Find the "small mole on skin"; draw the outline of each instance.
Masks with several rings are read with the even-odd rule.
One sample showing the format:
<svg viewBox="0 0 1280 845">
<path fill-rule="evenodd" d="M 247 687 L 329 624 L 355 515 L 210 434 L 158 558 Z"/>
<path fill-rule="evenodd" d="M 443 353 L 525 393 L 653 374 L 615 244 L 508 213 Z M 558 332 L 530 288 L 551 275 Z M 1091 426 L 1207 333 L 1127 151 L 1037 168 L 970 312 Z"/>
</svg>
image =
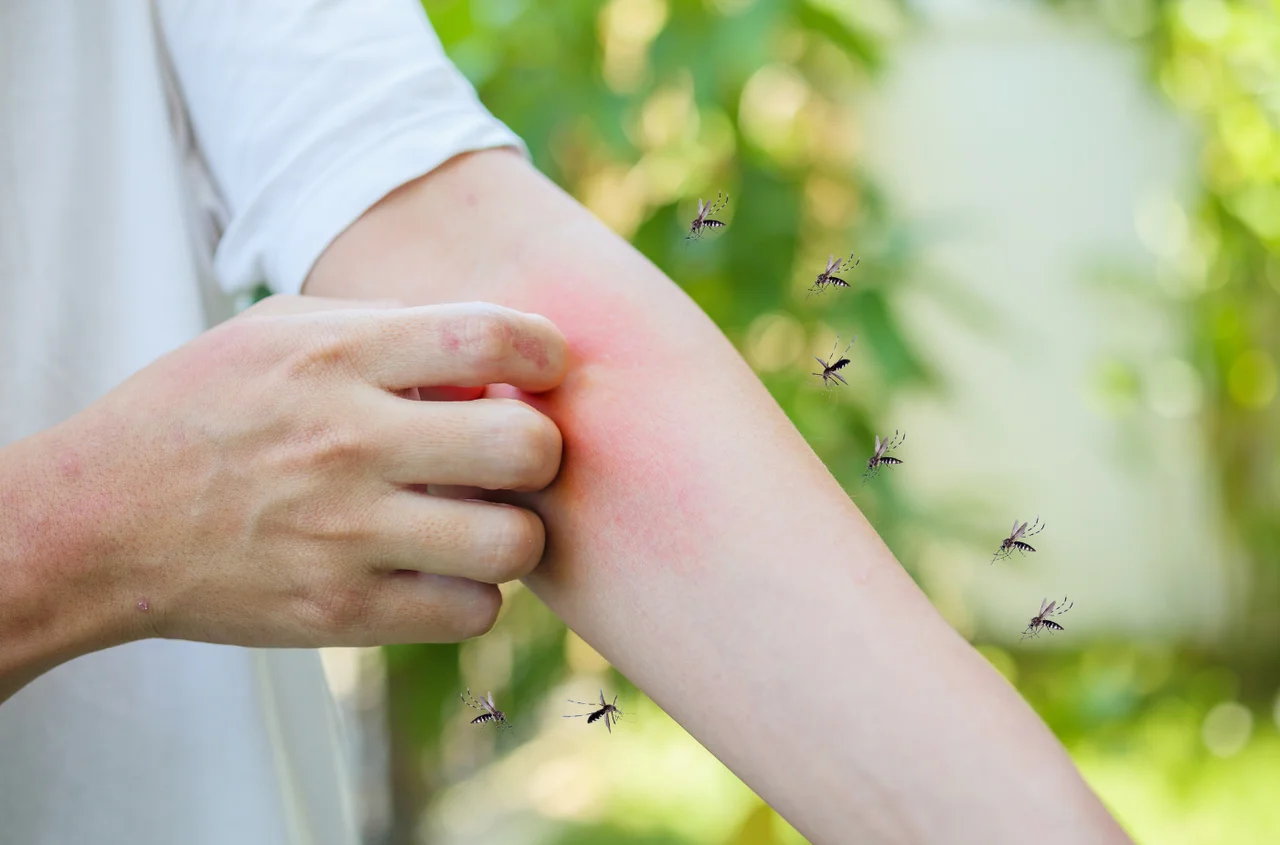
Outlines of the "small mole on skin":
<svg viewBox="0 0 1280 845">
<path fill-rule="evenodd" d="M 149 612 L 149 603 L 147 599 L 143 598 L 138 600 L 136 606 L 139 611 L 144 613 Z"/>
</svg>

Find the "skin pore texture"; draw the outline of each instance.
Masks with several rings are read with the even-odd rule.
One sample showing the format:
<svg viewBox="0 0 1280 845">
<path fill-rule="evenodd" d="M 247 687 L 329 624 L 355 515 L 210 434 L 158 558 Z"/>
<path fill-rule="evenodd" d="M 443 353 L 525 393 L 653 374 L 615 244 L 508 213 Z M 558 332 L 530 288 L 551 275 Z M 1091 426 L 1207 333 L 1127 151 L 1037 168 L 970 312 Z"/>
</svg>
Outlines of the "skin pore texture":
<svg viewBox="0 0 1280 845">
<path fill-rule="evenodd" d="M 561 387 L 535 398 L 501 386 L 489 394 L 522 397 L 560 426 L 564 447 L 560 476 L 545 492 L 500 496 L 542 515 L 547 534 L 545 560 L 524 582 L 560 616 L 814 843 L 1023 842 L 1033 833 L 1038 843 L 1120 843 L 1129 841 L 1081 779 L 1063 748 L 1006 681 L 939 616 L 724 336 L 676 284 L 509 150 L 464 156 L 388 196 L 334 242 L 313 270 L 304 292 L 333 297 L 392 297 L 409 304 L 484 300 L 547 316 L 563 331 L 569 346 L 569 371 Z"/>
</svg>

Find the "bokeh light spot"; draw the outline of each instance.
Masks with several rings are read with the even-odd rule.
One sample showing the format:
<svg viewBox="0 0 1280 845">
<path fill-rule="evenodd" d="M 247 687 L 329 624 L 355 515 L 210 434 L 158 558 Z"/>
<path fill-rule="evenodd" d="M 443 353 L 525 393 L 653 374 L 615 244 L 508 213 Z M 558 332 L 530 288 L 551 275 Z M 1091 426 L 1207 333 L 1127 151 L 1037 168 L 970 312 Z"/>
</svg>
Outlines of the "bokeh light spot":
<svg viewBox="0 0 1280 845">
<path fill-rule="evenodd" d="M 1239 702 L 1230 701 L 1218 704 L 1207 713 L 1204 719 L 1201 732 L 1202 740 L 1209 751 L 1219 757 L 1229 757 L 1241 751 L 1249 741 L 1253 719 L 1251 711 Z"/>
<path fill-rule="evenodd" d="M 764 66 L 751 76 L 744 87 L 741 95 L 739 118 L 744 134 L 766 151 L 775 152 L 787 142 L 791 135 L 794 121 L 809 97 L 810 91 L 808 84 L 794 67 L 781 63 Z"/>
<path fill-rule="evenodd" d="M 1184 0 L 1179 6 L 1179 15 L 1183 24 L 1189 32 L 1204 41 L 1215 41 L 1228 33 L 1231 23 L 1231 13 L 1224 0 Z"/>
<path fill-rule="evenodd" d="M 1271 357 L 1265 351 L 1256 349 L 1240 354 L 1232 365 L 1228 377 L 1228 389 L 1233 400 L 1242 407 L 1255 409 L 1267 406 L 1274 398 L 1277 386 L 1277 374 L 1275 365 Z"/>
<path fill-rule="evenodd" d="M 754 369 L 761 372 L 770 372 L 780 370 L 795 363 L 804 352 L 805 338 L 803 327 L 799 321 L 790 315 L 781 313 L 766 313 L 755 319 L 749 326 L 745 346 L 746 357 Z"/>
</svg>

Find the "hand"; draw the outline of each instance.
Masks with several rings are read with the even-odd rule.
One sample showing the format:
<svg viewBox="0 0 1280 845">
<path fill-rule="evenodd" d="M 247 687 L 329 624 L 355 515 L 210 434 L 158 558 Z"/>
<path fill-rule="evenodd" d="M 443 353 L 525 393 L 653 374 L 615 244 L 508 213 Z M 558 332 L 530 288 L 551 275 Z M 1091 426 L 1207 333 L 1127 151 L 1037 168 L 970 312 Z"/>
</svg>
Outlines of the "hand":
<svg viewBox="0 0 1280 845">
<path fill-rule="evenodd" d="M 127 639 L 155 636 L 257 646 L 303 647 L 459 640 L 489 630 L 502 603 L 496 584 L 521 577 L 539 563 L 545 532 L 536 514 L 505 504 L 431 496 L 423 492 L 427 483 L 529 492 L 547 486 L 558 472 L 562 438 L 552 421 L 519 400 L 417 401 L 405 397 L 419 387 L 477 388 L 503 382 L 533 393 L 552 389 L 563 379 L 567 347 L 557 328 L 543 317 L 479 303 L 406 308 L 308 297 L 273 297 L 152 364 L 62 427 L 60 464 L 75 467 L 82 501 L 94 502 L 99 527 L 94 565 L 102 568 L 105 600 L 121 603 Z"/>
</svg>

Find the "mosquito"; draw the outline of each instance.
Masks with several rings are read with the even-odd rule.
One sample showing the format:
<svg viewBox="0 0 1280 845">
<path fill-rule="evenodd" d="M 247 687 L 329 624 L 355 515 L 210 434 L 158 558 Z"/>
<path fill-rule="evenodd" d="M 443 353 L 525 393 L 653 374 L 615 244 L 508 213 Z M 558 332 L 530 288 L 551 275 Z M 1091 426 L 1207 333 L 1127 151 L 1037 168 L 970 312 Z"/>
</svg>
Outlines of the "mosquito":
<svg viewBox="0 0 1280 845">
<path fill-rule="evenodd" d="M 622 715 L 622 711 L 617 705 L 617 694 L 612 703 L 606 701 L 603 690 L 601 690 L 598 705 L 594 702 L 585 702 L 570 700 L 570 703 L 578 704 L 587 707 L 596 708 L 589 714 L 573 714 L 564 716 L 564 718 L 575 718 L 586 716 L 588 725 L 603 718 L 604 722 L 609 733 L 611 733 L 611 725 L 617 723 Z"/>
<path fill-rule="evenodd" d="M 856 258 L 852 252 L 849 259 L 839 260 L 833 255 L 830 256 L 826 268 L 819 274 L 810 290 L 810 296 L 814 293 L 820 293 L 828 287 L 849 287 L 848 281 L 834 274 L 845 273 L 850 271 L 860 263 L 860 258 Z"/>
<path fill-rule="evenodd" d="M 1041 630 L 1047 630 L 1051 632 L 1064 630 L 1063 626 L 1054 621 L 1050 617 L 1063 615 L 1073 607 L 1074 602 L 1068 604 L 1065 595 L 1061 602 L 1051 601 L 1044 599 L 1037 615 L 1031 618 L 1028 627 L 1024 630 L 1022 639 L 1038 636 Z"/>
<path fill-rule="evenodd" d="M 487 698 L 481 698 L 477 699 L 472 696 L 468 687 L 465 696 L 460 696 L 466 704 L 474 709 L 482 711 L 481 715 L 471 720 L 471 724 L 481 724 L 492 723 L 502 728 L 510 727 L 504 712 L 498 709 L 493 699 L 491 691 L 487 694 Z"/>
<path fill-rule="evenodd" d="M 895 435 L 893 439 L 886 438 L 882 440 L 877 434 L 875 438 L 875 451 L 868 461 L 867 469 L 864 473 L 864 483 L 877 475 L 883 465 L 901 465 L 903 461 L 885 454 L 899 447 L 905 439 L 905 431 L 900 435 L 895 429 Z"/>
<path fill-rule="evenodd" d="M 836 360 L 836 349 L 838 349 L 839 335 L 837 335 L 836 343 L 830 356 L 825 360 L 814 356 L 816 361 L 821 365 L 822 371 L 811 374 L 820 377 L 826 389 L 837 383 L 848 385 L 847 381 L 838 372 L 849 364 L 850 360 L 846 357 L 849 349 L 856 340 L 856 334 L 842 355 Z"/>
<path fill-rule="evenodd" d="M 1015 549 L 1021 553 L 1028 552 L 1036 552 L 1035 548 L 1024 542 L 1024 538 L 1030 538 L 1044 529 L 1045 525 L 1041 523 L 1038 516 L 1028 532 L 1028 523 L 1024 522 L 1020 525 L 1015 518 L 1010 536 L 1004 540 L 994 556 L 992 562 L 998 559 L 1008 558 Z"/>
<path fill-rule="evenodd" d="M 716 203 L 704 204 L 703 200 L 699 198 L 697 215 L 691 224 L 689 233 L 686 237 L 686 245 L 691 240 L 699 240 L 706 229 L 715 228 L 723 228 L 727 224 L 710 216 L 722 211 L 727 204 L 728 198 L 718 191 Z"/>
</svg>

